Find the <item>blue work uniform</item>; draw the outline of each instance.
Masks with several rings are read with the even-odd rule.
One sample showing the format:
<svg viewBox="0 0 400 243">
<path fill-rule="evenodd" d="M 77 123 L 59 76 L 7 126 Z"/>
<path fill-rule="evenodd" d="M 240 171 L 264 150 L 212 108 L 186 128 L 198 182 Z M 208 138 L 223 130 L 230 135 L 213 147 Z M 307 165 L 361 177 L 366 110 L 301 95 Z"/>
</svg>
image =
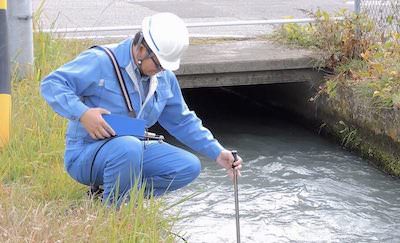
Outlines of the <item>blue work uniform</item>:
<svg viewBox="0 0 400 243">
<path fill-rule="evenodd" d="M 133 136 L 116 137 L 112 139 L 98 140 L 93 140 L 80 122 L 80 117 L 90 108 L 100 107 L 108 110 L 113 114 L 128 115 L 128 110 L 112 65 L 106 53 L 96 47 L 85 51 L 73 60 L 59 68 L 47 76 L 41 83 L 41 94 L 55 112 L 69 120 L 66 136 L 65 167 L 70 176 L 82 184 L 103 185 L 104 189 L 103 199 L 113 199 L 117 189 L 119 198 L 129 192 L 135 181 L 139 179 L 139 175 L 146 181 L 147 187 L 151 184 L 151 189 L 154 195 L 160 195 L 168 191 L 175 190 L 184 186 L 192 181 L 199 175 L 201 167 L 199 160 L 196 156 L 189 152 L 166 143 L 150 142 L 144 142 Z M 128 39 L 120 43 L 107 46 L 113 51 L 119 64 L 135 111 L 138 117 L 145 120 L 147 129 L 157 122 L 171 134 L 184 144 L 215 161 L 223 148 L 208 129 L 203 126 L 201 121 L 193 112 L 189 110 L 183 98 L 178 81 L 173 72 L 166 70 L 151 78 L 141 75 L 132 57 L 133 39 Z"/>
</svg>

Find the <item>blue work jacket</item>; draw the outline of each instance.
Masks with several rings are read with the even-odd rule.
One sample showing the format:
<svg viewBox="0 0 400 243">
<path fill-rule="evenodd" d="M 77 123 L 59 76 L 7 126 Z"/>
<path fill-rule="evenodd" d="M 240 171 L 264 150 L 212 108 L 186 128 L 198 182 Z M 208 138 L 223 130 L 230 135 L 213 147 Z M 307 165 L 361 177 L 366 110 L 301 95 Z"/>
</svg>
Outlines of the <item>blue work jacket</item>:
<svg viewBox="0 0 400 243">
<path fill-rule="evenodd" d="M 100 107 L 108 110 L 114 114 L 128 115 L 128 110 L 112 65 L 106 53 L 97 48 L 92 48 L 81 53 L 78 57 L 49 74 L 41 83 L 41 94 L 55 112 L 69 120 L 66 136 L 66 146 L 83 146 L 88 143 L 96 142 L 90 136 L 78 119 L 90 108 Z M 133 39 L 128 39 L 120 43 L 107 46 L 113 51 L 119 64 L 136 114 L 146 121 L 146 127 L 150 127 L 158 121 L 161 126 L 180 141 L 194 150 L 214 160 L 219 155 L 223 148 L 208 129 L 204 128 L 201 121 L 193 112 L 189 110 L 183 98 L 178 81 L 173 72 L 166 70 L 156 74 L 158 84 L 153 94 L 149 96 L 147 102 L 143 105 L 143 99 L 138 88 L 138 81 L 135 72 L 136 67 L 131 52 Z"/>
</svg>

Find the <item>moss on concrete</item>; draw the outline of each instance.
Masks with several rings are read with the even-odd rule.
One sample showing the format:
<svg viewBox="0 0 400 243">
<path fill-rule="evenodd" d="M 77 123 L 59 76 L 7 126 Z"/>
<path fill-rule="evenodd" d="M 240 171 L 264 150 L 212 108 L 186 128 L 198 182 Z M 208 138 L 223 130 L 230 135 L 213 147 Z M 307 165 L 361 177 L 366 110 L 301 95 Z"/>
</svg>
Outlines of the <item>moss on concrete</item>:
<svg viewBox="0 0 400 243">
<path fill-rule="evenodd" d="M 375 165 L 384 171 L 391 175 L 400 177 L 400 147 L 399 138 L 400 128 L 398 125 L 399 112 L 395 110 L 383 110 L 369 109 L 368 101 L 361 99 L 352 91 L 350 87 L 342 87 L 337 90 L 338 95 L 333 98 L 321 97 L 318 102 L 318 106 L 320 111 L 319 118 L 324 121 L 322 129 L 325 133 L 334 137 L 344 147 L 359 154 L 364 158 L 368 159 Z"/>
</svg>

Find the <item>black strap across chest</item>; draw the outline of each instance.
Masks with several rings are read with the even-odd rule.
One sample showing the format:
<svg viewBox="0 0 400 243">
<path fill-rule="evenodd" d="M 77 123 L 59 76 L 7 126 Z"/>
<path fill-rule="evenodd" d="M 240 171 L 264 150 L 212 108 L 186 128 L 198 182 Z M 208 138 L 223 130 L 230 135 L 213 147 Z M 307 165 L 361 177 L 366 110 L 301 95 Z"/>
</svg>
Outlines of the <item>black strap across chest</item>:
<svg viewBox="0 0 400 243">
<path fill-rule="evenodd" d="M 105 52 L 109 58 L 114 68 L 115 74 L 118 80 L 121 91 L 124 97 L 124 100 L 129 111 L 129 116 L 134 117 L 136 117 L 136 112 L 134 111 L 127 87 L 119 66 L 118 62 L 112 50 L 107 47 L 97 45 L 90 47 L 93 48 L 97 48 Z"/>
</svg>

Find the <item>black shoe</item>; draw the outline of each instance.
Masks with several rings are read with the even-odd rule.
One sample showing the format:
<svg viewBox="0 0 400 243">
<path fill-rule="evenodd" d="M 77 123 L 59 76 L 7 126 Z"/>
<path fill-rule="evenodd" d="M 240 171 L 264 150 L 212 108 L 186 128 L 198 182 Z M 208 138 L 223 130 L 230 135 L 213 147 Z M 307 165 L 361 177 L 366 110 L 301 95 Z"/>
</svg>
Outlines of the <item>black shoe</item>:
<svg viewBox="0 0 400 243">
<path fill-rule="evenodd" d="M 94 185 L 90 186 L 88 191 L 87 193 L 90 199 L 99 199 L 101 200 L 103 195 L 104 189 L 103 190 L 102 186 L 97 186 Z"/>
</svg>

